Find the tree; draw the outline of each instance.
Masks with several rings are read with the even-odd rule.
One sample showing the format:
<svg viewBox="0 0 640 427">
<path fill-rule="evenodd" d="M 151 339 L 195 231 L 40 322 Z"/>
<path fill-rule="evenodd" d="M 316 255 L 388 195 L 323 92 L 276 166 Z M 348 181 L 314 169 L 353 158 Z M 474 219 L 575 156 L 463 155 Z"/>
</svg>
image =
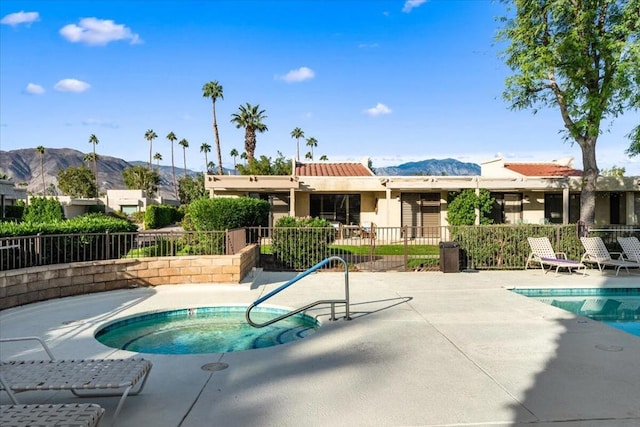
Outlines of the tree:
<svg viewBox="0 0 640 427">
<path fill-rule="evenodd" d="M 233 159 L 234 165 L 234 174 L 236 173 L 237 165 L 237 164 L 236 160 L 239 154 L 237 150 L 235 148 L 231 150 L 230 155 Z"/>
<path fill-rule="evenodd" d="M 559 109 L 564 128 L 565 139 L 576 143 L 581 147 L 583 164 L 583 183 L 581 197 L 580 220 L 589 225 L 594 223 L 596 183 L 598 172 L 596 157 L 596 145 L 603 121 L 611 121 L 622 113 L 640 108 L 640 59 L 639 28 L 640 1 L 636 0 L 539 1 L 515 0 L 515 15 L 510 19 L 503 19 L 504 27 L 498 32 L 498 39 L 510 43 L 503 54 L 507 64 L 515 73 L 506 79 L 504 97 L 514 110 L 532 108 L 535 113 L 539 106 Z M 632 156 L 640 146 L 640 125 L 629 134 L 632 144 L 628 151 Z"/>
<path fill-rule="evenodd" d="M 92 171 L 86 166 L 81 165 L 77 167 L 69 167 L 65 169 L 60 169 L 57 174 L 58 178 L 58 187 L 62 192 L 64 194 L 76 198 L 87 198 L 96 197 L 98 193 L 98 188 L 95 182 Z M 93 157 L 90 152 L 88 156 Z"/>
<path fill-rule="evenodd" d="M 271 158 L 263 155 L 258 159 L 253 159 L 246 168 L 244 165 L 239 165 L 238 169 L 241 175 L 291 175 L 292 169 L 291 162 L 286 159 L 280 151 L 278 151 L 278 157 L 272 162 Z"/>
<path fill-rule="evenodd" d="M 329 160 L 327 156 L 326 155 L 322 155 L 319 159 L 321 161 L 327 161 Z"/>
<path fill-rule="evenodd" d="M 215 107 L 217 98 L 223 99 L 223 87 L 216 81 L 210 81 L 204 85 L 202 89 L 203 93 L 203 97 L 211 98 L 212 102 L 213 120 L 213 127 L 217 151 L 218 161 L 219 166 L 218 171 L 220 175 L 223 173 L 222 166 L 221 147 L 219 137 L 216 115 L 216 111 Z"/>
<path fill-rule="evenodd" d="M 232 116 L 231 122 L 236 124 L 236 128 L 245 128 L 245 150 L 247 154 L 249 163 L 253 160 L 256 146 L 256 132 L 264 132 L 268 130 L 267 126 L 263 122 L 263 120 L 268 117 L 264 114 L 266 110 L 260 110 L 258 105 L 253 106 L 248 103 L 245 105 L 240 105 L 238 113 L 234 113 Z"/>
<path fill-rule="evenodd" d="M 615 177 L 623 177 L 626 171 L 624 167 L 619 167 L 615 165 L 614 165 L 609 169 L 604 169 L 600 172 L 602 176 Z"/>
<path fill-rule="evenodd" d="M 207 197 L 208 194 L 204 185 L 204 174 L 199 173 L 194 177 L 190 177 L 186 176 L 180 179 L 179 184 L 179 199 L 181 204 L 187 205 L 200 198 Z"/>
<path fill-rule="evenodd" d="M 301 128 L 297 127 L 293 129 L 291 133 L 291 137 L 296 139 L 296 161 L 300 161 L 299 138 L 304 138 L 304 133 Z"/>
<path fill-rule="evenodd" d="M 305 159 L 312 160 L 313 160 L 313 154 L 311 152 L 307 152 L 305 155 Z"/>
<path fill-rule="evenodd" d="M 163 160 L 162 155 L 158 152 L 156 152 L 153 157 L 154 161 L 155 159 L 157 163 L 157 169 L 159 172 L 159 161 Z"/>
<path fill-rule="evenodd" d="M 93 154 L 92 158 L 94 169 L 95 185 L 96 189 L 95 193 L 95 197 L 98 197 L 99 189 L 98 175 L 97 166 L 98 157 L 96 153 L 96 145 L 100 142 L 95 134 L 91 134 L 88 142 L 92 144 L 93 146 Z"/>
<path fill-rule="evenodd" d="M 317 147 L 317 142 L 316 138 L 312 137 L 311 137 L 306 140 L 306 144 L 309 148 L 310 146 L 310 152 L 311 156 L 310 159 L 313 160 L 313 151 L 314 147 Z"/>
<path fill-rule="evenodd" d="M 149 143 L 149 170 L 151 170 L 152 164 L 152 144 L 154 139 L 157 138 L 157 134 L 151 129 L 149 129 L 145 134 L 145 138 Z"/>
<path fill-rule="evenodd" d="M 182 146 L 183 150 L 184 168 L 184 174 L 185 178 L 187 176 L 186 157 L 186 148 L 190 147 L 189 146 L 188 140 L 187 140 L 183 138 L 179 141 L 179 145 Z"/>
<path fill-rule="evenodd" d="M 214 173 L 215 169 L 215 163 L 213 161 L 209 161 L 207 164 L 207 173 L 212 174 Z"/>
<path fill-rule="evenodd" d="M 200 147 L 200 152 L 204 153 L 205 161 L 205 168 L 208 172 L 208 159 L 207 155 L 210 151 L 211 153 L 211 146 L 205 142 L 203 142 Z"/>
<path fill-rule="evenodd" d="M 174 194 L 177 199 L 178 195 L 178 190 L 175 172 L 174 159 L 174 153 L 173 144 L 177 139 L 176 134 L 175 136 L 174 132 L 170 132 L 166 137 L 170 142 L 171 146 L 171 163 L 173 182 Z"/>
<path fill-rule="evenodd" d="M 160 180 L 158 173 L 156 171 L 150 170 L 141 166 L 133 166 L 123 170 L 122 174 L 125 186 L 129 189 L 145 190 L 147 197 L 153 198 L 157 191 Z"/>
<path fill-rule="evenodd" d="M 95 165 L 97 161 L 98 156 L 96 153 L 92 152 L 93 153 L 88 153 L 84 155 L 83 160 L 86 163 Z M 94 166 L 94 170 L 93 175 L 91 179 L 93 179 L 95 183 L 95 188 L 98 189 L 98 184 L 99 186 L 97 179 L 95 179 L 95 168 Z M 99 196 L 99 192 L 97 189 L 95 193 L 90 196 L 86 196 L 89 197 L 97 197 Z"/>
<path fill-rule="evenodd" d="M 246 161 L 248 157 L 246 152 L 244 152 L 240 154 L 240 159 L 243 160 L 243 165 L 247 166 L 246 165 Z"/>
<path fill-rule="evenodd" d="M 474 225 L 476 221 L 476 209 L 478 209 L 480 216 L 480 224 L 490 224 L 493 222 L 490 216 L 494 202 L 494 200 L 491 196 L 489 191 L 485 189 L 481 189 L 478 197 L 473 189 L 467 189 L 453 195 L 453 199 L 448 203 L 447 214 L 447 220 L 449 224 L 453 226 L 462 225 Z"/>
<path fill-rule="evenodd" d="M 45 182 L 44 169 L 44 159 L 45 147 L 43 146 L 39 146 L 34 150 L 40 154 L 40 164 L 41 168 L 42 184 L 42 194 L 44 197 L 46 188 Z"/>
</svg>

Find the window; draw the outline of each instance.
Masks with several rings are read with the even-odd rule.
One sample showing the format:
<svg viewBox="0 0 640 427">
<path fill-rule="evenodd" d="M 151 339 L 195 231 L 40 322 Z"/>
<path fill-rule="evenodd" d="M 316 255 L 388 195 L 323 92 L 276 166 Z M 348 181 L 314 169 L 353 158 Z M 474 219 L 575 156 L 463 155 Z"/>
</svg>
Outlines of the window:
<svg viewBox="0 0 640 427">
<path fill-rule="evenodd" d="M 562 193 L 546 193 L 544 205 L 545 219 L 548 222 L 554 224 L 563 224 L 563 197 Z M 578 223 L 580 216 L 580 193 L 571 193 L 569 196 L 569 223 Z"/>
<path fill-rule="evenodd" d="M 310 194 L 310 216 L 339 222 L 343 224 L 360 224 L 361 198 L 359 194 Z"/>
<path fill-rule="evenodd" d="M 522 193 L 491 193 L 491 196 L 494 200 L 490 217 L 492 219 L 494 224 L 519 224 L 522 220 Z"/>
</svg>

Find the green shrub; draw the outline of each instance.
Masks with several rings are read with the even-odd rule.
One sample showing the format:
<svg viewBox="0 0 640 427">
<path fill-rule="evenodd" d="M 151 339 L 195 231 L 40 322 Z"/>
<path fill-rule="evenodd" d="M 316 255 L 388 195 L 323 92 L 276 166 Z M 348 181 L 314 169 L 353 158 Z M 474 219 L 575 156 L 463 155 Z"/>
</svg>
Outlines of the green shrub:
<svg viewBox="0 0 640 427">
<path fill-rule="evenodd" d="M 524 267 L 531 249 L 526 237 L 548 237 L 556 251 L 565 252 L 569 259 L 581 259 L 583 248 L 577 235 L 575 225 L 524 225 L 505 225 L 463 226 L 451 227 L 451 238 L 459 244 L 464 258 L 468 260 L 469 266 L 478 269 L 519 269 Z"/>
<path fill-rule="evenodd" d="M 26 222 L 40 223 L 60 221 L 64 220 L 64 214 L 62 206 L 58 200 L 54 198 L 34 197 L 30 199 L 29 203 L 24 212 L 23 220 Z"/>
<path fill-rule="evenodd" d="M 144 223 L 146 229 L 156 229 L 175 223 L 179 218 L 179 212 L 175 207 L 167 205 L 149 205 L 144 214 Z"/>
<path fill-rule="evenodd" d="M 267 226 L 269 215 L 269 204 L 267 201 L 254 198 L 241 197 L 243 198 L 227 198 L 199 199 L 191 203 L 186 209 L 186 214 L 182 223 L 184 230 L 208 231 L 223 230 L 254 226 Z"/>
<path fill-rule="evenodd" d="M 275 259 L 278 263 L 297 270 L 304 270 L 309 268 L 326 258 L 330 255 L 329 245 L 335 240 L 335 230 L 331 223 L 325 219 L 311 218 L 298 219 L 291 217 L 282 217 L 277 221 L 273 232 L 271 248 Z"/>
<path fill-rule="evenodd" d="M 479 196 L 475 194 L 475 190 L 467 189 L 459 193 L 449 202 L 447 212 L 447 220 L 449 224 L 453 226 L 468 225 L 474 225 L 476 217 L 475 209 L 479 209 L 480 215 L 480 224 L 489 224 L 493 222 L 490 216 L 494 200 L 491 196 L 489 191 L 481 188 Z"/>
</svg>

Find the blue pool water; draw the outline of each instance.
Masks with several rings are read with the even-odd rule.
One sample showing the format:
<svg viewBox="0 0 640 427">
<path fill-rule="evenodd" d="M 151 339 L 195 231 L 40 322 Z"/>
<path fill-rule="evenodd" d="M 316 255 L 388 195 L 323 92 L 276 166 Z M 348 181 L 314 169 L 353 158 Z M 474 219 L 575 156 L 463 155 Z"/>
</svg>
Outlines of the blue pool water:
<svg viewBox="0 0 640 427">
<path fill-rule="evenodd" d="M 95 337 L 98 341 L 109 347 L 144 353 L 169 354 L 195 354 L 240 351 L 273 346 L 301 339 L 313 333 L 319 327 L 319 323 L 311 316 L 298 314 L 263 328 L 254 328 L 245 321 L 246 307 L 224 306 L 222 307 L 202 307 L 141 314 L 106 325 L 96 332 Z M 251 312 L 252 320 L 261 323 L 287 312 L 284 310 L 269 308 L 256 308 Z"/>
<path fill-rule="evenodd" d="M 569 289 L 512 289 L 512 291 L 585 317 L 600 321 L 606 324 L 634 335 L 640 336 L 640 288 L 571 288 Z"/>
</svg>

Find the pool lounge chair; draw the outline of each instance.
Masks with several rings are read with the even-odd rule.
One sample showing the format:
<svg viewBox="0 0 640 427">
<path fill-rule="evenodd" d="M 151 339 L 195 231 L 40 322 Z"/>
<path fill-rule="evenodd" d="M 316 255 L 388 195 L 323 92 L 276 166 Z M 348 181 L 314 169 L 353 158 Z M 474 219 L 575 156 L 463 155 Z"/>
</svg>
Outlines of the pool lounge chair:
<svg viewBox="0 0 640 427">
<path fill-rule="evenodd" d="M 616 277 L 622 267 L 629 273 L 629 268 L 640 268 L 640 263 L 624 260 L 621 253 L 609 252 L 601 238 L 597 236 L 595 237 L 582 237 L 580 238 L 585 250 L 585 252 L 581 260 L 582 262 L 596 264 L 601 272 L 608 266 L 615 267 Z M 612 258 L 612 254 L 619 257 L 616 259 Z"/>
<path fill-rule="evenodd" d="M 546 237 L 528 237 L 527 239 L 531 249 L 531 253 L 530 253 L 525 266 L 525 270 L 528 269 L 530 263 L 538 263 L 545 274 L 555 267 L 556 276 L 560 268 L 567 268 L 570 274 L 572 273 L 572 269 L 583 269 L 583 275 L 586 275 L 586 266 L 581 262 L 574 260 L 569 260 L 564 252 L 555 252 L 548 238 Z M 544 269 L 547 265 L 549 269 Z"/>
<path fill-rule="evenodd" d="M 640 263 L 640 241 L 637 237 L 634 236 L 630 237 L 618 237 L 617 239 L 622 249 L 623 253 L 623 258 L 629 261 Z"/>
<path fill-rule="evenodd" d="M 25 341 L 38 341 L 49 357 L 49 360 L 26 360 L 0 361 L 0 390 L 5 390 L 15 406 L 20 404 L 14 394 L 26 391 L 68 390 L 78 397 L 88 397 L 121 396 L 113 417 L 114 424 L 127 396 L 139 394 L 143 389 L 152 366 L 150 361 L 142 359 L 108 359 L 56 360 L 51 351 L 44 341 L 37 337 L 18 337 L 0 339 L 0 345 L 10 342 Z M 136 392 L 131 390 L 138 384 Z"/>
<path fill-rule="evenodd" d="M 104 412 L 103 408 L 95 404 L 33 404 L 29 405 L 0 405 L 0 425 L 8 427 L 31 427 L 35 426 L 78 427 L 92 427 L 97 426 Z"/>
</svg>

